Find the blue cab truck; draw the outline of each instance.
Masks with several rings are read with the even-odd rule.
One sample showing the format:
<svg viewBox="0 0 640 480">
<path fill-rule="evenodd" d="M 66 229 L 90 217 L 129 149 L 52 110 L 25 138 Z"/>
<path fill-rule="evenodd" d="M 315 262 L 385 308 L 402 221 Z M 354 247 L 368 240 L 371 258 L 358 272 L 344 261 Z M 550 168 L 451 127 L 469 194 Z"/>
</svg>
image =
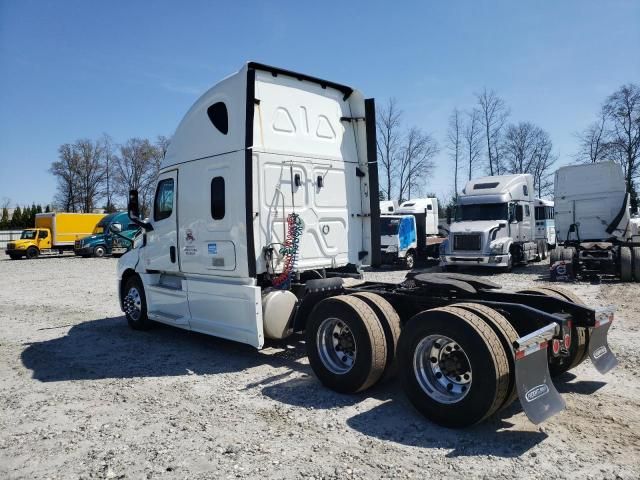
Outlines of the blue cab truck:
<svg viewBox="0 0 640 480">
<path fill-rule="evenodd" d="M 118 212 L 107 215 L 96 226 L 92 234 L 75 241 L 74 248 L 74 253 L 79 256 L 86 257 L 102 257 L 106 255 L 119 256 L 128 251 L 132 243 L 134 237 L 139 227 L 130 221 L 127 212 Z"/>
</svg>

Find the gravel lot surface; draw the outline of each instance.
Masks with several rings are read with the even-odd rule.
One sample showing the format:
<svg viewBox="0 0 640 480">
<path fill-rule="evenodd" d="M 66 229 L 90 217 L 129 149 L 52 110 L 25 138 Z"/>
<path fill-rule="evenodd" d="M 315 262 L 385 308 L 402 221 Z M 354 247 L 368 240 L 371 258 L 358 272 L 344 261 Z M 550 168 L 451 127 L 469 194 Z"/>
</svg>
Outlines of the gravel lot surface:
<svg viewBox="0 0 640 480">
<path fill-rule="evenodd" d="M 603 377 L 586 361 L 557 384 L 567 402 L 567 410 L 538 427 L 528 422 L 517 402 L 487 422 L 467 430 L 448 430 L 429 423 L 413 410 L 395 382 L 385 383 L 362 395 L 339 395 L 322 387 L 312 374 L 305 357 L 303 342 L 297 338 L 256 351 L 242 345 L 163 326 L 144 332 L 131 331 L 119 309 L 115 281 L 116 260 L 64 257 L 0 262 L 0 478 L 416 478 L 497 478 L 640 479 L 640 284 L 576 284 L 569 287 L 593 306 L 613 304 L 619 309 L 608 339 L 620 362 L 619 368 Z M 544 285 L 545 265 L 531 265 L 509 274 L 492 275 L 491 279 L 510 289 Z M 404 271 L 386 270 L 366 273 L 368 279 L 395 281 L 404 278 Z"/>
</svg>

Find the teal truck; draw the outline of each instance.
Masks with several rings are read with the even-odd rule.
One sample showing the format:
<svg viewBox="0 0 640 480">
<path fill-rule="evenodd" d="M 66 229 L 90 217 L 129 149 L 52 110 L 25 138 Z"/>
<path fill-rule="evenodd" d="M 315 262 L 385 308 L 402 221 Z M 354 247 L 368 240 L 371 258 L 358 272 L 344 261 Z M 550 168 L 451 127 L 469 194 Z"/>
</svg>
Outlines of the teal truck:
<svg viewBox="0 0 640 480">
<path fill-rule="evenodd" d="M 85 257 L 102 257 L 106 255 L 120 256 L 126 252 L 130 247 L 133 239 L 139 228 L 129 220 L 127 212 L 117 212 L 106 216 L 96 225 L 92 234 L 75 241 L 74 248 L 74 253 L 79 256 Z"/>
</svg>

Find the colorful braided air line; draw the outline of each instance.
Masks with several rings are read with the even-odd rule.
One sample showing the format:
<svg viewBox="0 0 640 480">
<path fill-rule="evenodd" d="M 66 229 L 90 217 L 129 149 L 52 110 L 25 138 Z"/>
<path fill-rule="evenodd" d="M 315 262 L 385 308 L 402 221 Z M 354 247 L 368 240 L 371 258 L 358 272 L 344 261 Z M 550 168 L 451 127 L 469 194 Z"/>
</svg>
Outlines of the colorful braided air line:
<svg viewBox="0 0 640 480">
<path fill-rule="evenodd" d="M 287 216 L 287 233 L 286 240 L 278 252 L 284 256 L 284 265 L 282 273 L 273 279 L 272 283 L 274 287 L 285 289 L 289 288 L 294 272 L 298 257 L 298 253 L 300 238 L 303 232 L 303 226 L 299 214 L 292 213 Z"/>
</svg>

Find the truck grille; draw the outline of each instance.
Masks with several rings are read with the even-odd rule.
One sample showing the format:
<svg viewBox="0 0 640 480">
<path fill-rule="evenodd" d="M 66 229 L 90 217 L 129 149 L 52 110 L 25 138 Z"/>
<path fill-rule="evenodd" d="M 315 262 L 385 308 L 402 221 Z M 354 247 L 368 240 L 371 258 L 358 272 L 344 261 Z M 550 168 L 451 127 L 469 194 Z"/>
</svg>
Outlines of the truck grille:
<svg viewBox="0 0 640 480">
<path fill-rule="evenodd" d="M 481 236 L 478 234 L 455 234 L 454 237 L 454 250 L 456 251 L 460 250 L 465 251 L 477 251 L 481 250 Z"/>
<path fill-rule="evenodd" d="M 15 249 L 15 243 L 8 243 L 7 245 L 7 249 Z"/>
</svg>

